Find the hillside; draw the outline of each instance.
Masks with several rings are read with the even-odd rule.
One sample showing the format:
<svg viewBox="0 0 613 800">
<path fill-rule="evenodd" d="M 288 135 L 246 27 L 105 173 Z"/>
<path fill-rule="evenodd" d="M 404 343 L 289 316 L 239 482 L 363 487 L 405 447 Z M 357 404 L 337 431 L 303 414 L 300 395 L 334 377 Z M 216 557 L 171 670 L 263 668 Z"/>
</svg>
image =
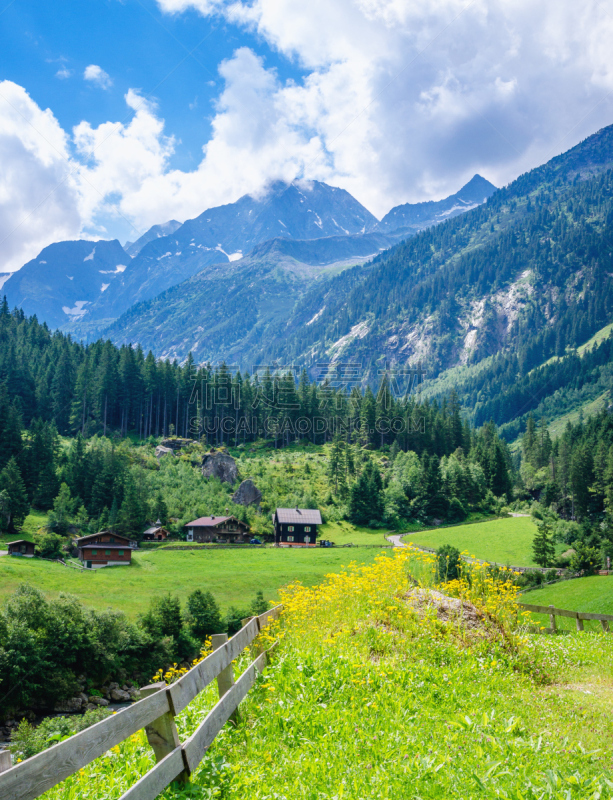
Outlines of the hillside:
<svg viewBox="0 0 613 800">
<path fill-rule="evenodd" d="M 481 590 L 464 586 L 450 591 L 464 601 L 461 620 L 451 601 L 437 605 L 426 587 L 416 593 L 406 574 L 418 566 L 402 552 L 364 568 L 355 566 L 328 576 L 322 585 L 309 590 L 295 583 L 280 592 L 284 607 L 281 624 L 265 631 L 262 646 L 280 640 L 271 662 L 241 705 L 237 725 L 226 725 L 208 750 L 188 787 L 171 786 L 160 795 L 167 800 L 196 796 L 254 800 L 332 798 L 387 800 L 493 797 L 609 800 L 613 796 L 607 771 L 613 731 L 606 678 L 611 668 L 611 649 L 603 646 L 603 635 L 520 638 L 512 628 L 514 603 L 503 585 Z M 140 733 L 114 748 L 113 756 L 89 765 L 48 793 L 49 800 L 71 796 L 89 799 L 92 785 L 103 776 L 109 800 L 117 798 L 153 765 L 152 751 Z M 210 685 L 177 718 L 179 738 L 184 743 L 218 701 L 215 684 Z M 235 666 L 239 675 L 252 658 L 247 653 Z M 339 602 L 351 590 L 352 603 Z"/>
<path fill-rule="evenodd" d="M 251 371 L 254 364 L 261 363 L 261 354 L 268 342 L 282 339 L 305 322 L 304 313 L 296 314 L 296 307 L 302 299 L 343 269 L 366 260 L 396 241 L 397 237 L 388 234 L 373 233 L 311 240 L 273 239 L 255 247 L 248 256 L 230 263 L 211 265 L 188 280 L 173 287 L 151 300 L 136 304 L 105 330 L 103 334 L 118 344 L 138 343 L 162 357 L 184 359 L 190 351 L 198 363 L 228 361 L 242 366 Z"/>
<path fill-rule="evenodd" d="M 443 224 L 424 231 L 375 258 L 372 264 L 340 275 L 308 298 L 310 319 L 317 313 L 317 319 L 296 331 L 287 341 L 269 343 L 263 358 L 307 365 L 335 360 L 359 362 L 365 383 L 372 380 L 382 362 L 392 367 L 421 361 L 431 380 L 450 368 L 468 367 L 464 377 L 456 371 L 450 381 L 478 424 L 487 418 L 503 424 L 531 409 L 518 397 L 522 390 L 516 378 L 534 382 L 528 373 L 554 355 L 562 355 L 580 345 L 612 320 L 613 296 L 609 275 L 613 211 L 612 191 L 613 127 L 606 128 L 571 150 L 493 194 L 485 204 Z M 552 391 L 547 377 L 545 396 Z M 532 409 L 544 398 L 542 392 Z"/>
<path fill-rule="evenodd" d="M 21 308 L 28 315 L 35 314 L 53 329 L 79 319 L 88 313 L 88 309 L 104 294 L 118 277 L 127 269 L 130 259 L 118 241 L 93 241 L 81 240 L 55 243 L 43 249 L 37 258 L 29 262 L 5 281 L 2 290 L 11 307 Z"/>
</svg>

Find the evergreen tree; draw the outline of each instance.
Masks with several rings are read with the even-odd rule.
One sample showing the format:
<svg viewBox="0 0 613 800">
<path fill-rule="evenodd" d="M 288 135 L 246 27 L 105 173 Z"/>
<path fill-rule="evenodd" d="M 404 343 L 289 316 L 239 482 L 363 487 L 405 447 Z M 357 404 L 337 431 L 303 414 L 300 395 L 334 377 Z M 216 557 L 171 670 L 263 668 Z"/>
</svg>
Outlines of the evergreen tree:
<svg viewBox="0 0 613 800">
<path fill-rule="evenodd" d="M 61 535 L 65 535 L 67 533 L 71 516 L 74 512 L 75 502 L 71 496 L 70 489 L 66 483 L 62 483 L 58 494 L 53 503 L 53 510 L 49 512 L 48 526 L 49 530 Z"/>
<path fill-rule="evenodd" d="M 147 524 L 147 508 L 145 496 L 133 477 L 129 476 L 126 480 L 124 491 L 124 498 L 118 515 L 117 526 L 118 530 L 129 535 L 133 539 L 140 540 Z"/>
<path fill-rule="evenodd" d="M 2 517 L 1 522 L 3 531 L 15 532 L 22 524 L 30 509 L 25 484 L 23 480 L 16 460 L 14 455 L 0 473 L 0 493 L 2 493 Z"/>
<path fill-rule="evenodd" d="M 533 554 L 534 560 L 540 567 L 546 567 L 551 564 L 555 555 L 555 547 L 553 541 L 553 537 L 551 525 L 545 521 L 537 525 L 537 531 L 533 539 Z"/>
<path fill-rule="evenodd" d="M 218 605 L 210 591 L 205 591 L 197 589 L 188 596 L 185 615 L 187 623 L 193 636 L 201 640 L 213 634 L 223 632 L 224 628 L 220 610 Z"/>
</svg>

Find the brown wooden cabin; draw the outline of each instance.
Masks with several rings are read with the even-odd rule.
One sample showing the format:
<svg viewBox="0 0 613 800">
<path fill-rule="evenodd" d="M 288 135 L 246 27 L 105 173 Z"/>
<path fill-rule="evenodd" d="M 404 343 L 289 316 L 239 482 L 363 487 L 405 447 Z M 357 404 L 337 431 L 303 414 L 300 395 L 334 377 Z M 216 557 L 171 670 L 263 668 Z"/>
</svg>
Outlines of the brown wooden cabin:
<svg viewBox="0 0 613 800">
<path fill-rule="evenodd" d="M 317 530 L 322 521 L 319 509 L 293 509 L 277 508 L 273 516 L 273 522 L 275 530 L 275 545 L 286 547 L 300 546 L 301 547 L 316 546 Z"/>
<path fill-rule="evenodd" d="M 170 534 L 158 521 L 155 525 L 147 529 L 143 534 L 143 541 L 163 541 L 167 540 Z"/>
<path fill-rule="evenodd" d="M 18 540 L 8 543 L 8 551 L 9 555 L 31 557 L 33 557 L 35 553 L 35 546 L 34 542 L 23 540 Z"/>
<path fill-rule="evenodd" d="M 127 565 L 131 564 L 131 555 L 134 548 L 130 539 L 122 535 L 106 530 L 77 539 L 78 557 L 87 568 L 99 568 L 110 566 Z"/>
<path fill-rule="evenodd" d="M 233 516 L 210 516 L 199 518 L 187 524 L 187 541 L 202 542 L 235 543 L 241 543 L 248 542 L 250 538 L 250 529 L 248 525 Z"/>
</svg>

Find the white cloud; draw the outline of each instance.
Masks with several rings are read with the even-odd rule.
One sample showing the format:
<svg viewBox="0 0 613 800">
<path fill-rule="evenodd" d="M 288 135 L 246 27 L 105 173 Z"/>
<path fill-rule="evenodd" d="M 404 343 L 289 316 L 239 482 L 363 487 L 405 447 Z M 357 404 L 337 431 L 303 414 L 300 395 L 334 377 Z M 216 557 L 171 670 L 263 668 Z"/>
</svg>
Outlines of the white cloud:
<svg viewBox="0 0 613 800">
<path fill-rule="evenodd" d="M 537 5 L 527 0 L 333 0 L 254 0 L 248 3 L 235 0 L 157 0 L 163 10 L 173 14 L 192 8 L 203 14 L 222 14 L 230 21 L 254 31 L 287 58 L 295 60 L 310 73 L 300 86 L 277 86 L 273 102 L 286 113 L 286 123 L 320 139 L 322 155 L 316 164 L 308 165 L 312 176 L 325 177 L 349 190 L 376 213 L 382 214 L 398 202 L 442 195 L 455 190 L 477 170 L 501 185 L 613 120 L 613 54 L 610 47 L 613 20 L 605 4 L 592 0 L 578 6 L 570 0 L 547 0 Z M 296 171 L 302 167 L 302 146 L 295 156 Z M 234 77 L 234 92 L 238 92 L 239 75 Z"/>
<path fill-rule="evenodd" d="M 382 215 L 398 203 L 443 196 L 455 191 L 477 171 L 499 185 L 562 151 L 613 119 L 613 54 L 610 47 L 613 19 L 604 4 L 591 0 L 579 5 L 567 0 L 473 0 L 249 0 L 157 0 L 163 11 L 176 14 L 193 7 L 201 13 L 223 15 L 228 23 L 247 28 L 307 73 L 301 82 L 285 81 L 249 48 L 243 47 L 218 66 L 222 89 L 214 104 L 210 135 L 197 168 L 189 173 L 169 167 L 177 143 L 157 107 L 130 89 L 125 100 L 133 113 L 129 123 L 109 121 L 95 127 L 85 120 L 67 135 L 49 111 L 40 110 L 20 87 L 5 83 L 25 109 L 21 117 L 0 101 L 0 145 L 8 171 L 0 183 L 0 240 L 20 218 L 19 212 L 43 204 L 0 248 L 9 264 L 34 255 L 40 244 L 84 231 L 112 235 L 114 220 L 128 219 L 141 231 L 162 220 L 194 217 L 208 207 L 236 200 L 242 193 L 259 191 L 269 179 L 317 178 L 349 190 L 374 213 Z M 108 87 L 110 78 L 100 67 L 90 64 L 83 77 Z M 25 120 L 32 118 L 59 147 L 50 149 Z M 45 200 L 56 179 L 61 186 Z"/>
<path fill-rule="evenodd" d="M 104 90 L 111 88 L 113 82 L 109 75 L 100 66 L 92 64 L 85 68 L 83 77 L 87 81 L 89 81 L 97 85 Z"/>
<path fill-rule="evenodd" d="M 54 241 L 76 237 L 81 227 L 81 217 L 75 175 L 71 170 L 69 154 L 69 139 L 50 110 L 41 110 L 23 88 L 9 81 L 2 81 L 0 85 L 0 162 L 3 166 L 0 181 L 0 271 L 10 271 L 16 269 L 35 256 L 45 246 Z"/>
<path fill-rule="evenodd" d="M 66 79 L 72 76 L 73 71 L 64 66 L 63 66 L 56 72 L 55 77 L 62 79 Z"/>
</svg>

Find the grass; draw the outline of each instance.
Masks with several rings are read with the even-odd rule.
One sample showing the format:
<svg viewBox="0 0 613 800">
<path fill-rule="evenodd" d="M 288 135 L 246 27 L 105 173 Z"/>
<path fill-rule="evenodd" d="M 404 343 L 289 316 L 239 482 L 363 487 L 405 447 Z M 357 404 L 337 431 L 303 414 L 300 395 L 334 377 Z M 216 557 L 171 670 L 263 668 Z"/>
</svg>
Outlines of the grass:
<svg viewBox="0 0 613 800">
<path fill-rule="evenodd" d="M 415 545 L 436 549 L 444 544 L 451 544 L 461 551 L 468 550 L 468 554 L 479 559 L 506 565 L 521 566 L 535 566 L 532 555 L 532 543 L 536 528 L 530 517 L 511 517 L 482 522 L 429 530 L 409 534 L 402 540 L 407 544 L 412 541 Z"/>
<path fill-rule="evenodd" d="M 47 514 L 44 512 L 32 510 L 25 520 L 20 532 L 16 534 L 6 534 L 0 533 L 0 549 L 6 549 L 5 545 L 9 542 L 21 539 L 32 541 L 39 528 L 47 524 Z"/>
<path fill-rule="evenodd" d="M 345 520 L 338 522 L 329 522 L 320 527 L 320 538 L 329 540 L 333 542 L 337 545 L 351 544 L 360 545 L 375 545 L 388 546 L 391 544 L 385 539 L 386 532 L 353 525 Z"/>
<path fill-rule="evenodd" d="M 525 593 L 522 597 L 522 602 L 535 605 L 553 606 L 560 609 L 602 614 L 613 614 L 613 576 L 590 576 L 557 583 Z M 565 630 L 575 630 L 575 620 L 567 618 L 556 617 L 557 628 Z M 600 623 L 592 621 L 584 621 L 585 629 L 600 630 Z M 549 618 L 545 615 L 537 615 L 532 616 L 541 624 L 549 626 Z M 613 629 L 613 623 L 610 624 Z"/>
<path fill-rule="evenodd" d="M 376 800 L 472 800 L 479 797 L 512 800 L 611 800 L 610 764 L 613 757 L 612 637 L 588 633 L 581 636 L 516 638 L 501 618 L 486 636 L 427 614 L 415 614 L 405 598 L 410 588 L 402 555 L 381 558 L 373 567 L 332 576 L 313 592 L 289 591 L 284 598 L 287 610 L 274 660 L 241 705 L 239 726 L 224 726 L 186 787 L 171 786 L 159 796 L 164 800 L 272 800 Z M 98 800 L 103 784 L 105 800 L 115 800 L 154 763 L 142 731 L 45 795 L 46 800 Z M 217 700 L 214 685 L 198 696 L 176 720 L 181 741 L 190 736 Z M 245 654 L 236 668 L 236 676 L 246 667 Z M 352 603 L 338 602 L 350 592 Z"/>
<path fill-rule="evenodd" d="M 133 617 L 147 609 L 152 597 L 169 592 L 176 594 L 183 600 L 196 588 L 209 589 L 225 611 L 231 605 L 241 608 L 250 603 L 257 590 L 262 589 L 265 598 L 271 600 L 277 597 L 279 586 L 298 580 L 310 586 L 320 582 L 327 573 L 338 570 L 356 556 L 355 551 L 319 548 L 308 550 L 270 548 L 238 551 L 211 548 L 204 550 L 173 551 L 169 550 L 149 551 L 133 554 L 133 565 L 81 572 L 57 564 L 36 559 L 21 559 L 6 557 L 0 558 L 0 600 L 11 594 L 22 583 L 29 583 L 53 598 L 63 591 L 74 594 L 87 606 L 99 608 L 114 607 Z M 370 564 L 378 550 L 359 550 L 359 561 Z"/>
</svg>

